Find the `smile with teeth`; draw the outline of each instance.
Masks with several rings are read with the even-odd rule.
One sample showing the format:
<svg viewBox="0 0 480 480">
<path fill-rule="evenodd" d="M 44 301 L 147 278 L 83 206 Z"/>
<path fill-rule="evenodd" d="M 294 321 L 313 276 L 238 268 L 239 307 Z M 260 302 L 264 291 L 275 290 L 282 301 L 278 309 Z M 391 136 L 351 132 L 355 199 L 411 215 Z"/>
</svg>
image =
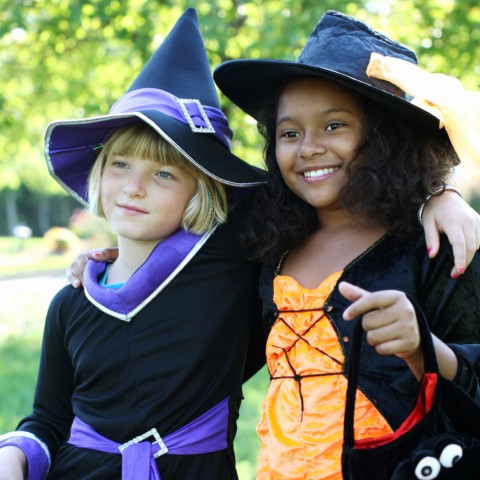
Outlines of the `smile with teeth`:
<svg viewBox="0 0 480 480">
<path fill-rule="evenodd" d="M 308 171 L 304 172 L 303 175 L 308 178 L 316 178 L 328 175 L 329 174 L 333 173 L 339 169 L 339 167 L 330 167 L 328 168 L 324 168 L 316 170 Z"/>
</svg>

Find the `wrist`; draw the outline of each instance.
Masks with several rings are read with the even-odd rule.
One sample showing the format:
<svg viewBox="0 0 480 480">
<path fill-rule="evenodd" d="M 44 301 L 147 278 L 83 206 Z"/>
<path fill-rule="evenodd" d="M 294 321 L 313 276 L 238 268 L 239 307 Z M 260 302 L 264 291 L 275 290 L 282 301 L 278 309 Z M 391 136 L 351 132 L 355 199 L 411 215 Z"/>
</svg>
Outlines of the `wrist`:
<svg viewBox="0 0 480 480">
<path fill-rule="evenodd" d="M 10 478 L 26 478 L 27 474 L 27 461 L 26 457 L 24 453 L 19 447 L 11 445 L 0 447 L 0 457 L 2 465 L 12 477 Z"/>
<path fill-rule="evenodd" d="M 458 189 L 451 185 L 447 184 L 446 185 L 439 187 L 435 189 L 429 194 L 425 198 L 424 202 L 420 206 L 417 213 L 417 217 L 420 224 L 423 226 L 423 213 L 426 205 L 431 198 L 435 196 L 439 196 L 443 194 L 447 191 L 453 192 L 460 196 L 460 198 L 463 198 L 461 193 Z"/>
<path fill-rule="evenodd" d="M 408 366 L 418 381 L 421 379 L 425 372 L 424 367 L 424 357 L 423 350 L 420 345 L 412 354 L 403 357 Z"/>
</svg>

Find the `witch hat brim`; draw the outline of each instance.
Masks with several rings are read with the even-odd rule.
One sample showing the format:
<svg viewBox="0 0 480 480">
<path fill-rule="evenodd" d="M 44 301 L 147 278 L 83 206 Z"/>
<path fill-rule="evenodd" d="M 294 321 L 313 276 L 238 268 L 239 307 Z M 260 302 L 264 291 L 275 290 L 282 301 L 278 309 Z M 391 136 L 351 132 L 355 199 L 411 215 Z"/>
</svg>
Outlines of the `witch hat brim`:
<svg viewBox="0 0 480 480">
<path fill-rule="evenodd" d="M 323 15 L 296 61 L 286 61 L 270 59 L 245 59 L 226 61 L 214 70 L 214 79 L 218 87 L 228 98 L 256 120 L 260 120 L 262 107 L 277 85 L 289 80 L 306 76 L 324 78 L 334 81 L 380 104 L 396 115 L 423 130 L 439 133 L 439 122 L 434 116 L 408 101 L 404 92 L 388 82 L 370 78 L 366 75 L 371 53 L 375 52 L 405 60 L 417 64 L 416 56 L 411 50 L 369 27 L 361 21 L 334 11 L 328 11 Z"/>
<path fill-rule="evenodd" d="M 330 79 L 380 104 L 399 117 L 421 129 L 434 132 L 439 131 L 439 123 L 438 119 L 426 111 L 402 98 L 344 74 L 331 70 L 313 67 L 292 62 L 267 59 L 251 60 L 231 60 L 220 65 L 214 72 L 215 81 L 220 89 L 229 99 L 257 121 L 261 120 L 260 115 L 263 103 L 270 96 L 273 89 L 282 82 L 307 76 Z"/>
<path fill-rule="evenodd" d="M 152 56 L 123 97 L 115 103 L 109 114 L 91 118 L 56 121 L 49 124 L 46 130 L 44 143 L 46 159 L 50 173 L 68 192 L 83 203 L 88 203 L 87 188 L 88 175 L 105 140 L 117 129 L 140 122 L 146 123 L 203 172 L 222 183 L 236 187 L 251 187 L 265 182 L 265 172 L 245 162 L 230 152 L 229 142 L 231 133 L 226 119 L 220 109 L 218 99 L 195 10 L 190 7 L 178 20 L 164 41 Z"/>
<path fill-rule="evenodd" d="M 201 135 L 190 134 L 182 123 L 156 110 L 147 110 L 130 114 L 102 116 L 81 120 L 66 120 L 52 123 L 48 126 L 45 138 L 47 164 L 51 174 L 63 188 L 81 203 L 88 205 L 88 176 L 102 146 L 103 139 L 108 138 L 114 130 L 141 122 L 148 124 L 198 168 L 206 174 L 222 183 L 235 187 L 252 187 L 266 182 L 265 171 L 248 164 L 230 152 L 226 151 L 225 147 L 215 140 L 210 140 Z"/>
</svg>

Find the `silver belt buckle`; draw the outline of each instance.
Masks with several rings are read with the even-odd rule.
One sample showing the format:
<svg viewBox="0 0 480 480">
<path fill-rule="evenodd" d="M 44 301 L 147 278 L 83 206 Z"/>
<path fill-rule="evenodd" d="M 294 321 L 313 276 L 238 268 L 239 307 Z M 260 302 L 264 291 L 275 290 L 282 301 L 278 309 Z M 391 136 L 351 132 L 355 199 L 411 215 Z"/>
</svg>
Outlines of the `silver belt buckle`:
<svg viewBox="0 0 480 480">
<path fill-rule="evenodd" d="M 156 428 L 152 428 L 152 429 L 148 431 L 141 435 L 137 436 L 123 444 L 118 447 L 119 451 L 121 452 L 128 447 L 133 444 L 138 443 L 146 439 L 151 436 L 156 440 L 152 442 L 152 445 L 156 443 L 159 447 L 159 451 L 153 454 L 154 458 L 157 458 L 167 453 L 168 449 L 163 440 L 159 434 Z"/>
</svg>

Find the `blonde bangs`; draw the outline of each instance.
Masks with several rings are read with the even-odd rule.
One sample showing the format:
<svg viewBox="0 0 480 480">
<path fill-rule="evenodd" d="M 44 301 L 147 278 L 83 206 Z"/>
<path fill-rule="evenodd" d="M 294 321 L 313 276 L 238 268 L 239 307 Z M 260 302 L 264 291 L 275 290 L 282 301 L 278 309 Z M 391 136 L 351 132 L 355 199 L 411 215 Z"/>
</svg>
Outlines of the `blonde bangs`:
<svg viewBox="0 0 480 480">
<path fill-rule="evenodd" d="M 108 156 L 115 155 L 153 160 L 161 164 L 167 164 L 185 168 L 190 167 L 190 162 L 161 136 L 161 135 L 148 125 L 142 123 L 130 126 L 116 131 L 109 139 L 105 148 Z"/>
<path fill-rule="evenodd" d="M 101 194 L 100 190 L 102 173 L 107 158 L 114 156 L 133 157 L 152 160 L 162 165 L 172 165 L 183 169 L 190 173 L 197 181 L 197 188 L 195 194 L 188 204 L 183 217 L 182 225 L 185 230 L 200 234 L 212 229 L 216 225 L 226 221 L 228 208 L 227 195 L 225 185 L 202 172 L 157 132 L 145 123 L 140 123 L 117 130 L 108 138 L 89 175 L 89 209 L 91 213 L 104 217 L 104 213 L 101 207 Z"/>
</svg>

